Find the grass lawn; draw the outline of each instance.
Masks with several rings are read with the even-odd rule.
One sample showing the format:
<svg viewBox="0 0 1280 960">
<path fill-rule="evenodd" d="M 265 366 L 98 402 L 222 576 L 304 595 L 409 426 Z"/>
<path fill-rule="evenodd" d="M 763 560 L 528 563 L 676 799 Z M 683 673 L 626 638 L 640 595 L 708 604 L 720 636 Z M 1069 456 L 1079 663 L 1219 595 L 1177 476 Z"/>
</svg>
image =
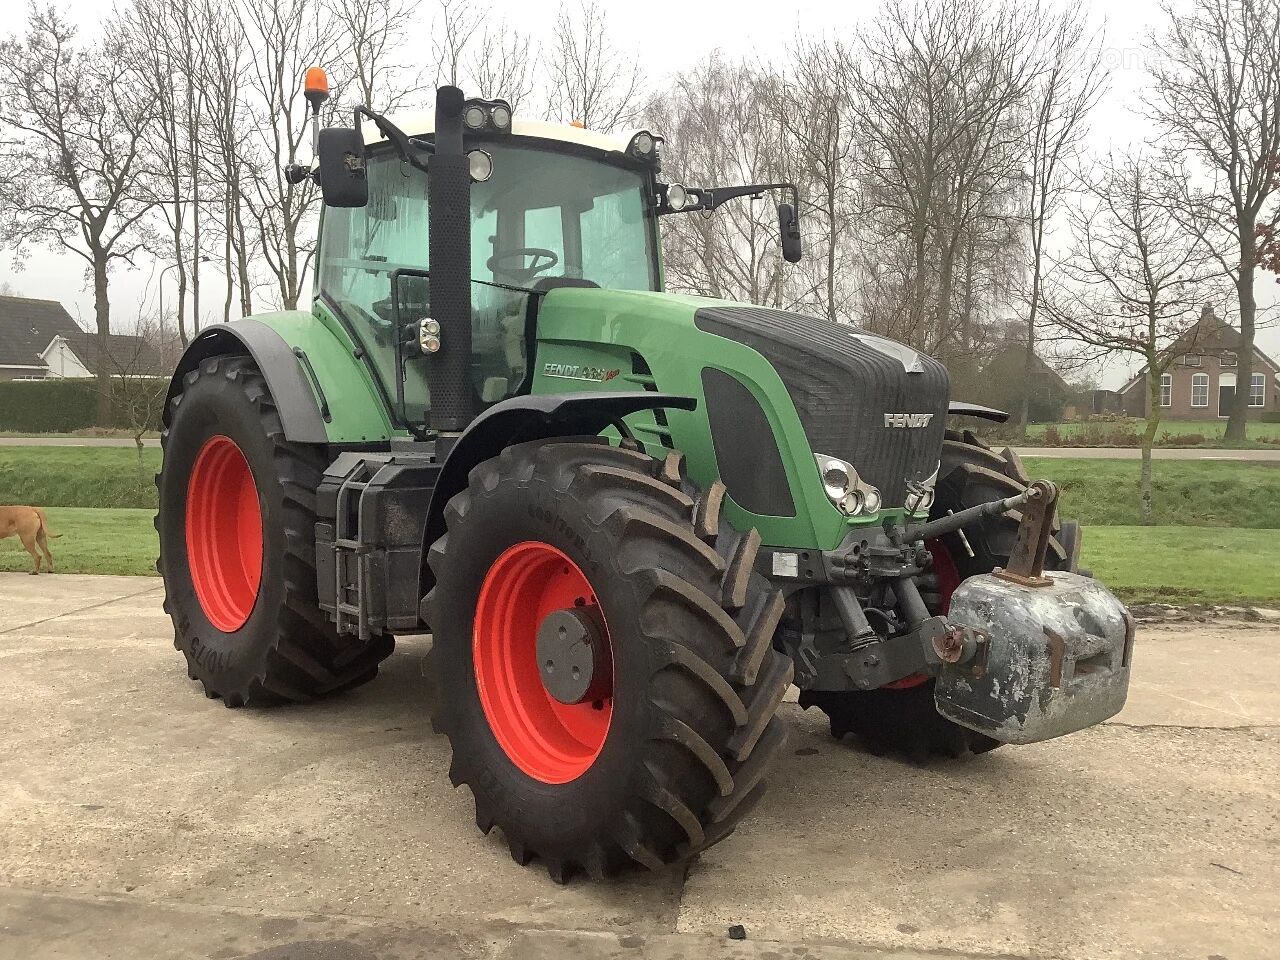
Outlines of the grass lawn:
<svg viewBox="0 0 1280 960">
<path fill-rule="evenodd" d="M 157 448 L 144 448 L 141 475 L 136 447 L 104 447 L 0 446 L 0 503 L 20 503 L 44 506 L 129 507 L 155 510 L 156 490 L 153 477 L 160 467 L 161 451 Z"/>
<path fill-rule="evenodd" d="M 157 538 L 153 525 L 154 511 L 149 509 L 110 509 L 51 507 L 46 511 L 51 529 L 62 536 L 49 542 L 58 573 L 73 573 L 131 575 L 155 575 L 155 562 L 157 555 Z M 31 570 L 31 559 L 16 536 L 0 540 L 0 572 L 25 572 Z"/>
<path fill-rule="evenodd" d="M 1263 463 L 1183 460 L 1153 462 L 1155 524 L 1162 525 L 1263 528 L 1280 528 L 1280 466 Z M 1053 479 L 1062 488 L 1060 511 L 1088 525 L 1139 525 L 1137 481 L 1141 464 L 1136 460 L 1108 460 L 1025 458 L 1024 463 L 1031 477 Z"/>
<path fill-rule="evenodd" d="M 1097 526 L 1085 529 L 1082 547 L 1082 563 L 1126 602 L 1154 601 L 1177 604 L 1197 602 L 1280 606 L 1280 530 L 1180 527 Z"/>
<path fill-rule="evenodd" d="M 1083 563 L 1127 602 L 1158 601 L 1172 603 L 1249 603 L 1280 606 L 1280 531 L 1221 528 L 1115 526 L 1086 528 L 1083 543 Z M 64 536 L 51 542 L 59 573 L 154 575 L 157 543 L 150 510 L 121 509 L 52 508 L 48 511 L 51 527 Z M 0 571 L 29 571 L 29 558 L 15 537 L 0 541 Z"/>
<path fill-rule="evenodd" d="M 1226 420 L 1176 420 L 1162 419 L 1157 429 L 1157 445 L 1159 435 L 1165 432 L 1172 434 L 1202 434 L 1206 439 L 1204 446 L 1222 446 Z M 1043 438 L 1046 429 L 1053 425 L 1063 437 L 1069 437 L 1086 431 L 1109 431 L 1124 428 L 1124 423 L 1094 422 L 1090 423 L 1069 422 L 1053 424 L 1030 424 L 1027 428 L 1027 443 L 1031 445 Z M 1280 423 L 1265 423 L 1258 421 L 1249 421 L 1246 425 L 1246 446 L 1270 446 L 1261 442 L 1262 438 L 1280 438 Z M 1143 420 L 1130 421 L 1129 428 L 1139 434 L 1146 428 Z"/>
<path fill-rule="evenodd" d="M 1127 600 L 1280 602 L 1280 466 L 1224 461 L 1156 461 L 1156 527 L 1139 527 L 1136 486 L 1139 464 L 1136 460 L 1026 459 L 1031 476 L 1052 478 L 1063 486 L 1062 513 L 1085 523 L 1085 563 Z M 59 570 L 66 572 L 152 575 L 157 548 L 152 519 L 156 491 L 151 479 L 161 460 L 158 448 L 144 451 L 145 479 L 139 480 L 136 450 L 122 448 L 0 447 L 0 503 L 32 503 L 47 507 L 53 529 L 65 535 L 51 544 Z M 29 570 L 29 558 L 15 537 L 0 542 L 0 571 Z"/>
</svg>

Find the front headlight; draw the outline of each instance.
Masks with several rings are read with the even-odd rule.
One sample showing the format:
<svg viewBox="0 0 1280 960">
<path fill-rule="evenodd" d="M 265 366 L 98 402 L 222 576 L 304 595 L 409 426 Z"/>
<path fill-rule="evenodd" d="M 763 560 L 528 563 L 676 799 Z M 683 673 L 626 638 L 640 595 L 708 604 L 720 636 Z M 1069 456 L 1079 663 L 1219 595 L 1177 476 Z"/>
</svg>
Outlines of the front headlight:
<svg viewBox="0 0 1280 960">
<path fill-rule="evenodd" d="M 862 481 L 852 465 L 838 458 L 816 453 L 815 458 L 825 493 L 831 502 L 847 516 L 872 515 L 879 511 L 882 504 L 880 492 L 873 486 Z"/>
<path fill-rule="evenodd" d="M 850 491 L 853 485 L 853 477 L 855 472 L 851 465 L 838 459 L 819 455 L 817 461 L 826 495 L 835 503 L 842 501 Z"/>
</svg>

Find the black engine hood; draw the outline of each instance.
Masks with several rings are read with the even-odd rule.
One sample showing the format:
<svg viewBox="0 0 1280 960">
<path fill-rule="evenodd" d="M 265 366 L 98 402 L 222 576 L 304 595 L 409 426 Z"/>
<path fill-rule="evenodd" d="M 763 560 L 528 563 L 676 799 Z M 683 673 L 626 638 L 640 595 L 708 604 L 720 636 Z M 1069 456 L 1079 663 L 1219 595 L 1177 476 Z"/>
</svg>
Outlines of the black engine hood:
<svg viewBox="0 0 1280 960">
<path fill-rule="evenodd" d="M 813 452 L 837 457 L 851 463 L 863 478 L 880 489 L 886 507 L 902 506 L 907 481 L 928 479 L 938 465 L 944 439 L 950 385 L 946 369 L 934 359 L 911 348 L 853 326 L 779 310 L 747 306 L 715 306 L 698 309 L 694 319 L 698 329 L 749 346 L 770 362 L 788 391 Z"/>
</svg>

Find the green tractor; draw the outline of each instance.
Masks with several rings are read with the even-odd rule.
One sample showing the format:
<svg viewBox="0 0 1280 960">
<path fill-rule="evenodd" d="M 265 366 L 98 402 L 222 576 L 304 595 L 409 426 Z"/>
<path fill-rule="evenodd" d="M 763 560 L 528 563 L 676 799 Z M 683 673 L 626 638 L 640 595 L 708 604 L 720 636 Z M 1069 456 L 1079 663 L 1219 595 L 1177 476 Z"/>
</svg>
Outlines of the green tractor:
<svg viewBox="0 0 1280 960">
<path fill-rule="evenodd" d="M 855 327 L 774 309 L 664 293 L 658 221 L 776 190 L 783 257 L 801 258 L 796 189 L 788 184 L 692 188 L 661 179 L 662 138 L 647 129 L 622 137 L 513 118 L 510 105 L 441 87 L 433 114 L 390 120 L 361 106 L 351 128 L 318 129 L 324 83 L 311 84 L 317 163 L 288 174 L 318 181 L 324 198 L 311 310 L 260 315 L 204 330 L 181 358 L 166 405 L 158 526 L 167 609 L 191 677 L 230 708 L 307 701 L 371 681 L 399 634 L 432 634 L 425 705 L 452 748 L 451 781 L 471 787 L 479 829 L 500 828 L 517 862 L 539 858 L 554 879 L 681 863 L 728 835 L 758 800 L 788 738 L 778 707 L 789 687 L 872 750 L 955 756 L 1061 735 L 1101 721 L 1121 708 L 1127 691 L 1134 624 L 1122 604 L 1078 567 L 1079 528 L 1057 518 L 1054 485 L 1028 478 L 1017 458 L 946 427 L 948 416 L 1005 417 L 997 411 L 950 401 L 947 370 L 928 356 Z"/>
</svg>

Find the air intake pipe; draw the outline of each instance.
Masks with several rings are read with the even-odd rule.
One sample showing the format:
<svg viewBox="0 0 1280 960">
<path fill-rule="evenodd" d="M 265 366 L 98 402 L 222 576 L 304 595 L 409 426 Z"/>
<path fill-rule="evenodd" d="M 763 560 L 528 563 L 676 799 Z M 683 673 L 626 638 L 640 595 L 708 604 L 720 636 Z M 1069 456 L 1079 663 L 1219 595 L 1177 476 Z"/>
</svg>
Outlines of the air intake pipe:
<svg viewBox="0 0 1280 960">
<path fill-rule="evenodd" d="M 429 191 L 429 247 L 431 316 L 440 324 L 441 349 L 428 357 L 427 377 L 430 390 L 430 428 L 442 434 L 456 433 L 468 427 L 474 416 L 474 394 L 471 376 L 472 353 L 470 171 L 463 143 L 464 93 L 455 86 L 441 86 L 436 93 L 434 153 L 430 160 Z"/>
</svg>

